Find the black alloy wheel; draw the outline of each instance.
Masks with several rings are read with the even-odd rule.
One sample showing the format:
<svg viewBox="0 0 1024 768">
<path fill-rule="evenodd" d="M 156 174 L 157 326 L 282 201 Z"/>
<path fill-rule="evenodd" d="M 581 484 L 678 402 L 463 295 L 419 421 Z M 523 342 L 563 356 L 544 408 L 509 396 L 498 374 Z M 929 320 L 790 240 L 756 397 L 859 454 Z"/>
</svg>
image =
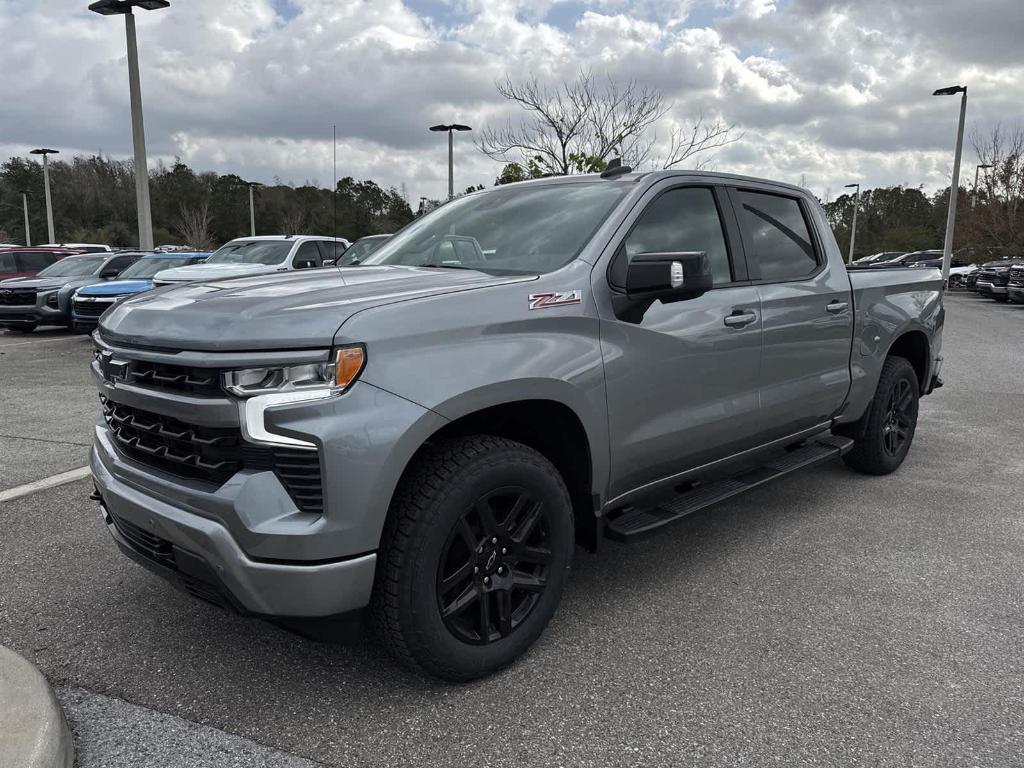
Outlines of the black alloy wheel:
<svg viewBox="0 0 1024 768">
<path fill-rule="evenodd" d="M 888 456 L 895 457 L 900 455 L 904 445 L 909 438 L 913 422 L 916 418 L 915 397 L 911 383 L 906 378 L 897 379 L 891 390 L 888 400 L 886 418 L 882 429 L 883 447 Z"/>
<path fill-rule="evenodd" d="M 463 513 L 449 535 L 443 550 L 437 574 L 437 601 L 443 622 L 450 632 L 461 641 L 477 645 L 486 644 L 509 636 L 531 615 L 546 587 L 552 555 L 548 544 L 550 526 L 543 503 L 535 498 L 523 487 L 506 487 L 489 492 Z"/>
</svg>

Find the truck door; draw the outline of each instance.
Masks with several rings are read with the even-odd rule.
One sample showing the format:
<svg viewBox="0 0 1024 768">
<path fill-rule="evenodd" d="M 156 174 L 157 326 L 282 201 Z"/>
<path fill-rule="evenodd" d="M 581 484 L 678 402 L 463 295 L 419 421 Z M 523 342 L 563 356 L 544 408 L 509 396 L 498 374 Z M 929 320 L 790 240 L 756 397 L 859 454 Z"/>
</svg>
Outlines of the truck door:
<svg viewBox="0 0 1024 768">
<path fill-rule="evenodd" d="M 742 234 L 747 264 L 760 300 L 763 329 L 763 356 L 760 379 L 761 416 L 765 439 L 774 439 L 827 421 L 844 403 L 850 384 L 849 362 L 852 339 L 853 312 L 850 281 L 837 251 L 830 260 L 822 238 L 815 236 L 815 221 L 820 228 L 828 225 L 816 219 L 806 199 L 757 189 L 731 189 L 730 194 Z"/>
<path fill-rule="evenodd" d="M 628 231 L 614 247 L 608 269 L 594 269 L 594 288 L 602 318 L 601 335 L 606 378 L 612 471 L 609 493 L 613 497 L 733 452 L 757 432 L 758 380 L 761 352 L 761 319 L 756 289 L 745 283 L 746 273 L 733 220 L 723 221 L 721 210 L 729 205 L 723 187 L 682 185 L 671 179 L 650 189 L 627 222 Z M 713 267 L 716 287 L 696 299 L 668 303 L 654 302 L 640 320 L 618 318 L 608 298 L 620 289 L 626 265 L 639 252 L 705 251 Z"/>
</svg>

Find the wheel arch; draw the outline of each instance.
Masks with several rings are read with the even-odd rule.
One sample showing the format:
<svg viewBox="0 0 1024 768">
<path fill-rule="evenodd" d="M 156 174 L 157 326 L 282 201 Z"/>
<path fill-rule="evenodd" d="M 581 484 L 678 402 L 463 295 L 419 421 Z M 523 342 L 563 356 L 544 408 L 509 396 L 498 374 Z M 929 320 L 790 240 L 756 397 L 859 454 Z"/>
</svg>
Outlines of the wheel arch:
<svg viewBox="0 0 1024 768">
<path fill-rule="evenodd" d="M 927 335 L 923 330 L 916 328 L 911 328 L 905 330 L 897 336 L 887 350 L 886 357 L 893 356 L 898 356 L 908 360 L 915 370 L 919 385 L 919 390 L 922 394 L 927 391 L 928 381 L 931 366 L 930 343 Z"/>
<path fill-rule="evenodd" d="M 449 420 L 429 436 L 407 462 L 400 484 L 423 451 L 448 438 L 476 434 L 484 434 L 511 439 L 529 446 L 547 458 L 561 474 L 569 491 L 573 506 L 577 542 L 591 551 L 596 550 L 600 530 L 597 516 L 606 483 L 607 461 L 607 441 L 601 442 L 593 433 L 593 427 L 588 428 L 586 417 L 562 398 L 540 396 L 497 400 L 482 399 L 478 395 L 462 399 L 460 407 L 451 402 L 438 409 Z"/>
</svg>

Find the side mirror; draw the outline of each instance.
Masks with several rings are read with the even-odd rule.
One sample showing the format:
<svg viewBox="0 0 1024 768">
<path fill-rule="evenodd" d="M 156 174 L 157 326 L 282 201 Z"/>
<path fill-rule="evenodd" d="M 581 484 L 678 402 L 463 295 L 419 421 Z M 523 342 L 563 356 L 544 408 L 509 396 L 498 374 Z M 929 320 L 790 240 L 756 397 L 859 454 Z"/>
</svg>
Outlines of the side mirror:
<svg viewBox="0 0 1024 768">
<path fill-rule="evenodd" d="M 314 268 L 317 266 L 315 261 L 311 260 L 306 260 L 295 263 L 295 269 L 305 269 Z"/>
<path fill-rule="evenodd" d="M 109 279 L 116 278 L 120 274 L 120 270 L 116 268 L 106 268 L 101 271 L 100 275 L 99 275 L 101 279 Z"/>
<path fill-rule="evenodd" d="M 324 259 L 322 263 L 324 267 L 332 266 L 336 263 L 334 259 Z"/>
<path fill-rule="evenodd" d="M 666 303 L 697 298 L 713 288 L 714 280 L 706 251 L 688 252 L 662 252 L 637 254 L 626 266 L 624 285 L 625 294 L 617 294 L 613 300 L 617 316 L 629 322 L 639 322 L 653 302 L 659 300 Z"/>
</svg>

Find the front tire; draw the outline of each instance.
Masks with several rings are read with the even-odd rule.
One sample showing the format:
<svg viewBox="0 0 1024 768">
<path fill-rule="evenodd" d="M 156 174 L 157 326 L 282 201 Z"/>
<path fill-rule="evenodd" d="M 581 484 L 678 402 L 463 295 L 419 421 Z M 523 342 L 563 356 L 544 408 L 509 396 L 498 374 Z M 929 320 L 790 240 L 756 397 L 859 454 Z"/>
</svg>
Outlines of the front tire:
<svg viewBox="0 0 1024 768">
<path fill-rule="evenodd" d="M 387 650 L 404 665 L 453 682 L 467 681 L 498 671 L 526 651 L 542 632 L 556 610 L 575 547 L 571 501 L 562 476 L 544 456 L 525 445 L 502 438 L 478 435 L 451 439 L 427 449 L 408 470 L 395 496 L 384 531 L 372 604 L 376 630 Z"/>
<path fill-rule="evenodd" d="M 862 418 L 864 422 L 856 432 L 860 434 L 855 440 L 854 446 L 844 457 L 845 464 L 857 471 L 875 475 L 888 474 L 896 470 L 903 462 L 910 448 L 916 429 L 920 391 L 917 375 L 909 361 L 902 357 L 890 356 L 885 360 L 875 395 L 867 412 Z"/>
</svg>

